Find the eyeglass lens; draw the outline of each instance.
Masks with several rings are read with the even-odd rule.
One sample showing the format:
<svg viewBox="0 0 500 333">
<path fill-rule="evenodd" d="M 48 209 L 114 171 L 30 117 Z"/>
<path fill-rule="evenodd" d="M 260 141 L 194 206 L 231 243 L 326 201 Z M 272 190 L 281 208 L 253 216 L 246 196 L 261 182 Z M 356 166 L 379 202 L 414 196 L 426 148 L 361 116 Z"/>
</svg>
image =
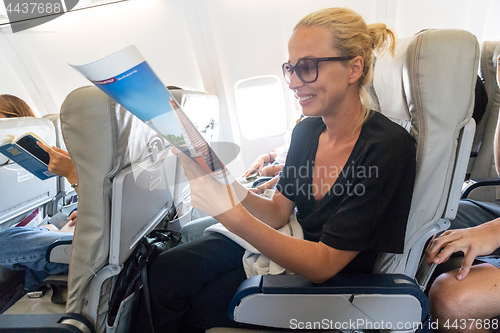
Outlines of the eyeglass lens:
<svg viewBox="0 0 500 333">
<path fill-rule="evenodd" d="M 316 80 L 317 74 L 317 63 L 312 59 L 305 58 L 298 61 L 295 66 L 289 63 L 285 63 L 283 66 L 283 72 L 285 79 L 288 84 L 289 84 L 294 71 L 300 80 L 306 83 L 310 83 Z"/>
</svg>

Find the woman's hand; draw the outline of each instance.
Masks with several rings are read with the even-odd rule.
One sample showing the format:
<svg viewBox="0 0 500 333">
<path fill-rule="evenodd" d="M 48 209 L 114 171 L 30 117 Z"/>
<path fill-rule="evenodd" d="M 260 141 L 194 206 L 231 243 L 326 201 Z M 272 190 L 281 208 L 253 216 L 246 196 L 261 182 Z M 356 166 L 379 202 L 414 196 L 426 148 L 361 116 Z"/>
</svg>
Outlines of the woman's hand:
<svg viewBox="0 0 500 333">
<path fill-rule="evenodd" d="M 474 261 L 477 256 L 490 254 L 500 246 L 500 219 L 497 219 L 472 228 L 447 231 L 430 243 L 426 251 L 426 256 L 428 263 L 439 264 L 447 261 L 453 253 L 461 251 L 465 254 L 461 267 L 458 271 L 456 279 L 461 280 L 467 276 Z"/>
<path fill-rule="evenodd" d="M 72 161 L 70 157 L 68 152 L 54 146 L 51 147 L 41 142 L 42 141 L 37 141 L 37 144 L 45 151 L 49 154 L 50 158 L 48 168 L 49 171 L 60 176 L 67 178 L 68 182 L 73 183 L 77 182 L 77 177 L 75 169 Z"/>
<path fill-rule="evenodd" d="M 183 167 L 190 184 L 191 192 L 191 202 L 193 207 L 200 210 L 213 217 L 218 217 L 223 214 L 230 212 L 243 201 L 248 191 L 241 191 L 239 188 L 235 190 L 232 185 L 225 185 L 216 180 L 204 170 L 195 162 L 176 148 L 174 147 L 172 151 L 179 159 Z"/>
</svg>

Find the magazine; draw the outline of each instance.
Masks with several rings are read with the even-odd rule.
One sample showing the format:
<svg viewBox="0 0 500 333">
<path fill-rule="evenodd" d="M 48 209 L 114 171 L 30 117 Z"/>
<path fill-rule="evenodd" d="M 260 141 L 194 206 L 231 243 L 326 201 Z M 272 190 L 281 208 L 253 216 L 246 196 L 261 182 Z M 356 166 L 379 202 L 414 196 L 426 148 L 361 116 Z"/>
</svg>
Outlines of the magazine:
<svg viewBox="0 0 500 333">
<path fill-rule="evenodd" d="M 160 135 L 164 137 L 173 145 L 196 162 L 208 173 L 220 182 L 229 185 L 235 180 L 198 130 L 186 115 L 170 92 L 156 75 L 134 45 L 132 45 L 101 59 L 86 65 L 72 66 L 99 88 L 115 100 L 122 106 L 148 125 Z"/>
</svg>

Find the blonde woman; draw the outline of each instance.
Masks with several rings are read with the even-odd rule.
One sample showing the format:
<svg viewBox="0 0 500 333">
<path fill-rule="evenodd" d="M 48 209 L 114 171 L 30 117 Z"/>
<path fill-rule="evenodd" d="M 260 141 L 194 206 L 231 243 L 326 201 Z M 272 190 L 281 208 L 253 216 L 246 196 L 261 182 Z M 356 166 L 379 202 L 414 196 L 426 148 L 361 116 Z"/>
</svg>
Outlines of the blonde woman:
<svg viewBox="0 0 500 333">
<path fill-rule="evenodd" d="M 209 177 L 196 163 L 177 151 L 190 182 L 193 206 L 214 217 L 230 231 L 244 239 L 268 258 L 284 268 L 318 283 L 326 281 L 336 274 L 351 273 L 371 273 L 378 252 L 402 253 L 415 173 L 415 145 L 409 134 L 401 127 L 367 106 L 368 96 L 365 87 L 371 82 L 373 52 L 394 48 L 394 34 L 382 24 L 367 26 L 361 16 L 346 8 L 330 8 L 310 14 L 298 23 L 288 43 L 289 58 L 283 66 L 283 73 L 300 104 L 306 118 L 294 127 L 290 148 L 274 196 L 268 199 L 249 192 L 238 183 L 226 186 Z M 214 233 L 162 253 L 152 263 L 149 273 L 155 329 L 159 332 L 201 332 L 213 326 L 239 326 L 227 317 L 228 306 L 237 287 L 246 277 L 241 263 L 244 249 L 225 236 Z M 295 208 L 305 239 L 292 238 L 275 230 L 286 224 Z M 148 326 L 144 306 L 139 314 L 138 330 Z"/>
</svg>

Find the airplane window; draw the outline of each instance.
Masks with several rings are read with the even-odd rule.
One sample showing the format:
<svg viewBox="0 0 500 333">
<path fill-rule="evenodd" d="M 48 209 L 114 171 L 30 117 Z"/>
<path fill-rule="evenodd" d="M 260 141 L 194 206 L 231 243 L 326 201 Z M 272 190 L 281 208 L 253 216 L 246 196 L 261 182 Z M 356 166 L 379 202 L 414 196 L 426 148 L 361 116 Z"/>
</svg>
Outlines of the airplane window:
<svg viewBox="0 0 500 333">
<path fill-rule="evenodd" d="M 250 140 L 279 135 L 283 134 L 287 128 L 286 104 L 284 92 L 281 79 L 275 75 L 266 75 L 248 78 L 240 80 L 235 84 L 235 101 L 238 120 L 242 135 L 246 138 Z"/>
</svg>

